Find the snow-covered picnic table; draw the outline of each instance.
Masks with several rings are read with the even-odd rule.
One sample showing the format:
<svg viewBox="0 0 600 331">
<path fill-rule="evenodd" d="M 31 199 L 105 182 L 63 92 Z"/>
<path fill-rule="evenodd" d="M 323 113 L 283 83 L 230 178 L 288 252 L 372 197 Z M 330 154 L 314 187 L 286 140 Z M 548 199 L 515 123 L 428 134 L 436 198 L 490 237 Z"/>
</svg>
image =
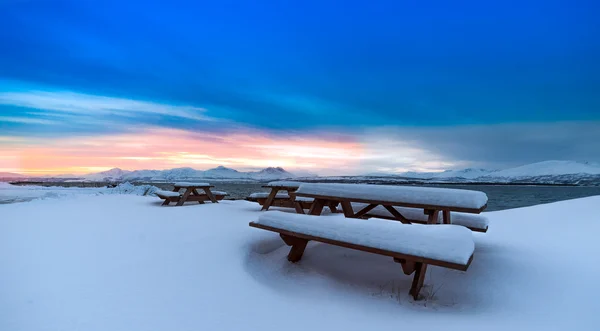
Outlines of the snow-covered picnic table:
<svg viewBox="0 0 600 331">
<path fill-rule="evenodd" d="M 162 205 L 168 205 L 172 202 L 176 202 L 176 206 L 181 206 L 186 202 L 197 202 L 201 204 L 206 201 L 210 201 L 216 203 L 224 198 L 228 194 L 225 192 L 211 192 L 211 190 L 214 186 L 207 183 L 178 182 L 173 184 L 174 186 L 173 191 L 160 191 L 156 192 L 157 196 L 165 200 Z M 180 192 L 183 189 L 185 190 L 182 195 Z M 201 194 L 199 190 L 205 191 Z"/>
<path fill-rule="evenodd" d="M 271 192 L 260 192 L 251 194 L 248 198 L 248 200 L 257 202 L 264 207 L 260 210 L 267 211 L 271 206 L 280 207 L 295 208 L 297 212 L 303 214 L 305 209 L 309 209 L 312 207 L 313 199 L 305 197 L 297 197 L 293 194 L 299 187 L 306 183 L 291 181 L 274 181 L 262 186 L 262 187 L 271 189 Z M 329 207 L 333 213 L 337 212 L 336 205 L 332 204 Z"/>
<path fill-rule="evenodd" d="M 442 223 L 451 224 L 451 212 L 457 212 L 479 214 L 486 208 L 488 199 L 485 193 L 477 191 L 427 187 L 398 186 L 384 185 L 356 184 L 304 183 L 293 193 L 299 197 L 313 198 L 314 201 L 309 211 L 310 215 L 320 215 L 324 206 L 340 203 L 345 217 L 358 218 L 363 217 L 378 206 L 382 206 L 392 218 L 406 224 L 412 223 L 409 219 L 402 214 L 401 209 L 394 207 L 404 207 L 422 209 L 427 218 L 427 224 L 438 223 L 440 212 Z M 359 210 L 353 209 L 353 202 L 367 204 Z"/>
</svg>

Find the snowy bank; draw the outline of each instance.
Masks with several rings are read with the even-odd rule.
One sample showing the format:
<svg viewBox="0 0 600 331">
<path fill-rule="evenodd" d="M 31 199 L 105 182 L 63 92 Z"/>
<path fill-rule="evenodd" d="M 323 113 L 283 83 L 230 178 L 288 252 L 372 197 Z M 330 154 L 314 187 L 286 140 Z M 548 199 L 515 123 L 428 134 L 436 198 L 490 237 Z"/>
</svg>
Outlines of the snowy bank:
<svg viewBox="0 0 600 331">
<path fill-rule="evenodd" d="M 596 330 L 600 322 L 596 307 L 600 294 L 598 262 L 600 219 L 588 212 L 600 203 L 600 196 L 526 208 L 486 213 L 491 227 L 487 234 L 473 233 L 475 250 L 473 262 L 466 273 L 431 266 L 422 293 L 427 299 L 415 302 L 407 294 L 412 276 L 404 276 L 399 265 L 384 257 L 318 243 L 310 243 L 301 262 L 293 265 L 286 260 L 288 249 L 276 234 L 248 227 L 248 222 L 258 219 L 260 206 L 246 201 L 223 201 L 218 204 L 192 205 L 174 208 L 160 207 L 161 199 L 130 195 L 73 196 L 68 199 L 38 200 L 27 203 L 0 205 L 0 330 L 22 331 L 67 330 L 105 331 L 172 330 L 182 331 L 213 330 L 397 330 L 408 327 L 445 330 Z"/>
<path fill-rule="evenodd" d="M 51 199 L 71 197 L 78 195 L 93 195 L 116 194 L 152 195 L 161 189 L 151 185 L 142 185 L 136 186 L 128 182 L 119 184 L 118 186 L 112 188 L 104 187 L 97 188 L 85 187 L 67 187 L 53 186 L 49 187 L 29 185 L 13 185 L 6 183 L 0 182 L 0 204 L 5 203 L 22 202 L 40 199 Z"/>
</svg>

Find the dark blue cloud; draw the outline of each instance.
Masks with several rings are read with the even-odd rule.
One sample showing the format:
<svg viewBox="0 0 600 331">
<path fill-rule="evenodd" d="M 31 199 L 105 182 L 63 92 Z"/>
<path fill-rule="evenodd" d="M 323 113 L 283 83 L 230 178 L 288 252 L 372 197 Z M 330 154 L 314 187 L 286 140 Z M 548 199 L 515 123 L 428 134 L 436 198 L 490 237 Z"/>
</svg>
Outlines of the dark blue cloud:
<svg viewBox="0 0 600 331">
<path fill-rule="evenodd" d="M 207 107 L 210 116 L 270 129 L 296 129 L 321 126 L 442 125 L 571 120 L 592 120 L 600 118 L 600 62 L 600 24 L 595 16 L 600 7 L 596 1 L 337 1 L 77 1 L 12 1 L 0 3 L 0 77 L 94 94 Z M 189 125 L 177 118 L 160 120 L 153 118 L 143 119 L 149 123 L 179 127 Z"/>
</svg>

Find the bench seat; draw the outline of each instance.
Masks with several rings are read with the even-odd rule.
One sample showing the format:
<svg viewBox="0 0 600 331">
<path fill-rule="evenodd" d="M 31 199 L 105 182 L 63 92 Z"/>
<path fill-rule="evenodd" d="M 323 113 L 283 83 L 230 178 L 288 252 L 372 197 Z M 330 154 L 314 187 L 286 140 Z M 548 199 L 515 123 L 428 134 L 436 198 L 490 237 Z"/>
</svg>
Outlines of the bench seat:
<svg viewBox="0 0 600 331">
<path fill-rule="evenodd" d="M 477 232 L 487 232 L 489 223 L 488 218 L 482 215 L 458 212 L 451 212 L 450 214 L 451 224 L 460 225 Z M 397 211 L 410 221 L 418 223 L 427 223 L 428 219 L 428 215 L 424 213 L 423 209 L 404 207 L 394 207 Z M 395 220 L 394 216 L 391 215 L 389 211 L 382 206 L 377 206 L 368 212 L 364 217 L 374 217 Z M 357 212 L 368 206 L 368 204 L 362 203 L 352 203 L 352 207 L 355 212 Z M 442 215 L 440 212 L 438 219 L 438 223 L 442 223 Z"/>
<path fill-rule="evenodd" d="M 415 273 L 410 293 L 416 300 L 423 283 L 427 265 L 433 265 L 465 271 L 470 265 L 474 250 L 474 243 L 471 232 L 465 227 L 448 224 L 436 225 L 405 224 L 384 220 L 372 219 L 368 221 L 340 216 L 324 217 L 300 214 L 285 213 L 277 211 L 272 211 L 261 215 L 257 221 L 251 222 L 250 226 L 279 233 L 286 244 L 292 247 L 288 256 L 288 261 L 295 262 L 300 261 L 307 242 L 311 240 L 387 256 L 393 257 L 395 262 L 401 263 L 405 275 Z"/>
<path fill-rule="evenodd" d="M 181 196 L 182 195 L 178 192 L 169 191 L 163 190 L 159 190 L 154 193 L 159 197 L 164 199 L 167 198 L 177 198 Z"/>
</svg>

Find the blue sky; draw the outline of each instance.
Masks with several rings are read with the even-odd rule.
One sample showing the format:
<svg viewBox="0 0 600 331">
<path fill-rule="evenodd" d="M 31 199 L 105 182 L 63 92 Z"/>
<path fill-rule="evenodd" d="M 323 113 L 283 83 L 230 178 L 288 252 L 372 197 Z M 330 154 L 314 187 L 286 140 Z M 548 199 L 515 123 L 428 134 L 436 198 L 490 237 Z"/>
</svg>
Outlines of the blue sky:
<svg viewBox="0 0 600 331">
<path fill-rule="evenodd" d="M 529 123 L 535 126 L 565 122 L 595 127 L 600 119 L 600 3 L 593 1 L 154 1 L 0 1 L 0 129 L 5 136 L 36 137 L 68 137 L 74 135 L 118 134 L 146 126 L 206 132 L 251 129 L 275 135 L 292 135 L 303 131 L 347 134 L 371 132 L 384 126 L 388 137 L 397 135 L 397 131 L 436 128 L 448 130 L 464 127 L 498 127 Z M 95 114 L 86 102 L 98 96 L 160 104 L 164 111 L 111 111 Z M 583 158 L 590 153 L 584 148 L 581 152 L 539 156 L 557 158 Z M 477 164 L 488 163 L 483 155 L 454 161 Z M 77 113 L 55 105 L 80 102 Z M 414 144 L 430 149 L 436 142 L 420 140 Z M 504 164 L 531 161 L 508 157 Z M 577 141 L 578 126 L 566 141 Z M 542 147 L 552 148 L 555 140 Z M 361 136 L 358 141 L 373 139 Z"/>
</svg>

